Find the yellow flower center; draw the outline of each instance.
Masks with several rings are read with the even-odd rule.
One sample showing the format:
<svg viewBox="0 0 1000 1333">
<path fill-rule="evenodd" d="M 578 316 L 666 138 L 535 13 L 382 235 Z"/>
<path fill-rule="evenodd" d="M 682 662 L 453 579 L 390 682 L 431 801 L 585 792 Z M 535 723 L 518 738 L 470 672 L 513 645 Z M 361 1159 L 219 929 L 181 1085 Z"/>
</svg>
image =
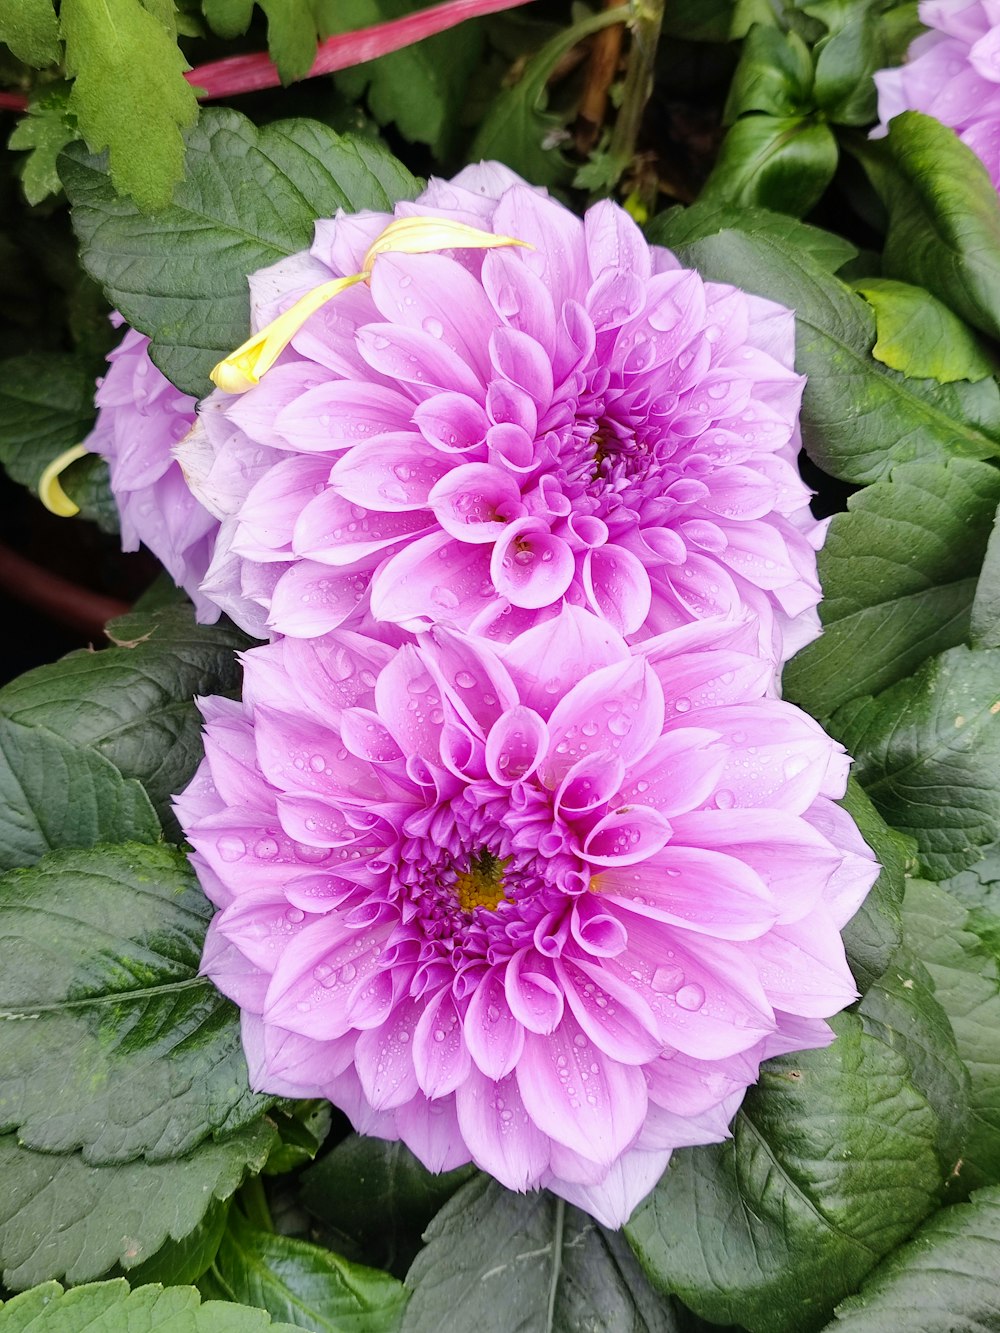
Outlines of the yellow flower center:
<svg viewBox="0 0 1000 1333">
<path fill-rule="evenodd" d="M 501 901 L 506 901 L 502 873 L 511 858 L 499 859 L 483 848 L 477 857 L 471 859 L 469 870 L 458 874 L 454 885 L 459 904 L 463 911 L 470 913 L 479 906 L 494 911 Z"/>
</svg>

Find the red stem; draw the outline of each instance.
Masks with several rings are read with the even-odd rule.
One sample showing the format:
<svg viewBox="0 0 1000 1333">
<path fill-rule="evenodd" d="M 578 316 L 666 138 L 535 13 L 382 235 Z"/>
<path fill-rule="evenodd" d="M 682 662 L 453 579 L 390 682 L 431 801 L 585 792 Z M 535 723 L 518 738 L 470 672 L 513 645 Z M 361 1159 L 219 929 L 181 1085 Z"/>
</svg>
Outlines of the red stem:
<svg viewBox="0 0 1000 1333">
<path fill-rule="evenodd" d="M 44 569 L 8 547 L 0 543 L 0 587 L 10 595 L 64 625 L 79 631 L 94 641 L 101 639 L 106 621 L 129 611 L 127 603 L 91 591 Z"/>
<path fill-rule="evenodd" d="M 306 77 L 314 77 L 350 67 L 400 49 L 473 18 L 523 5 L 531 0 L 446 0 L 442 4 L 387 22 L 328 38 L 319 45 L 314 63 Z M 185 78 L 198 89 L 199 101 L 227 97 L 261 89 L 280 86 L 281 81 L 276 66 L 265 52 L 227 58 L 197 66 L 186 73 Z M 0 110 L 23 111 L 27 109 L 27 99 L 23 94 L 0 92 Z"/>
</svg>

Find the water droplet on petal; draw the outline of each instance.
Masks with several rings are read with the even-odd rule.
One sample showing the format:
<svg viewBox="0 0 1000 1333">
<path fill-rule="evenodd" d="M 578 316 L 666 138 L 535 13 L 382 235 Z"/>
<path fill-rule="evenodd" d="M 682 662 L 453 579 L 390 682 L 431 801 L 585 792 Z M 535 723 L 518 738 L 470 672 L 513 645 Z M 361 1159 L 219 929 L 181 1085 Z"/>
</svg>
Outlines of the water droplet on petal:
<svg viewBox="0 0 1000 1333">
<path fill-rule="evenodd" d="M 694 983 L 683 986 L 677 992 L 675 998 L 678 1006 L 690 1012 L 698 1011 L 705 1004 L 705 990 L 699 985 Z"/>
<path fill-rule="evenodd" d="M 234 862 L 242 858 L 246 853 L 246 845 L 242 838 L 235 835 L 224 835 L 219 839 L 218 846 L 219 856 L 226 862 Z"/>
<path fill-rule="evenodd" d="M 652 990 L 662 994 L 674 994 L 684 981 L 683 969 L 675 965 L 665 965 L 657 968 L 651 980 Z"/>
</svg>

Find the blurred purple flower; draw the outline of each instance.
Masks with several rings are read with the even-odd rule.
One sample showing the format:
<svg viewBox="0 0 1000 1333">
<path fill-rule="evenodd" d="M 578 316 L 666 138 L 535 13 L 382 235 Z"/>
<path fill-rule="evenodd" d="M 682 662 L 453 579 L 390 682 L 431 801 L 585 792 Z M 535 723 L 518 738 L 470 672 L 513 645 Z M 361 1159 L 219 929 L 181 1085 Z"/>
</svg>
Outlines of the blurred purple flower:
<svg viewBox="0 0 1000 1333">
<path fill-rule="evenodd" d="M 856 997 L 838 932 L 860 905 L 878 870 L 852 821 L 833 801 L 844 792 L 848 762 L 840 747 L 800 710 L 765 695 L 771 668 L 759 659 L 753 617 L 688 624 L 633 647 L 592 612 L 566 606 L 554 617 L 501 644 L 439 626 L 403 646 L 343 630 L 322 640 L 284 639 L 245 654 L 245 700 L 205 699 L 206 760 L 176 806 L 205 889 L 219 908 L 206 942 L 202 968 L 241 1008 L 253 1085 L 290 1097 L 328 1096 L 362 1132 L 404 1141 L 432 1171 L 471 1160 L 514 1190 L 545 1185 L 618 1227 L 658 1179 L 673 1147 L 719 1141 L 762 1059 L 777 1053 L 824 1045 L 832 1036 L 824 1020 Z"/>
<path fill-rule="evenodd" d="M 880 123 L 875 135 L 884 134 L 891 119 L 906 110 L 917 110 L 933 116 L 952 129 L 982 160 L 996 188 L 1000 189 L 1000 2 L 988 0 L 923 0 L 919 7 L 919 19 L 932 30 L 914 39 L 903 67 L 880 71 L 875 75 Z"/>
<path fill-rule="evenodd" d="M 648 245 L 627 213 L 612 203 L 597 204 L 582 220 L 502 167 L 486 164 L 431 184 L 419 201 L 397 205 L 396 215 L 444 217 L 527 241 L 529 248 L 378 255 L 369 282 L 341 293 L 311 316 L 260 383 L 236 398 L 216 392 L 205 404 L 199 433 L 184 447 L 185 468 L 199 496 L 223 521 L 223 536 L 205 590 L 249 629 L 310 637 L 370 615 L 414 631 L 443 620 L 502 641 L 569 604 L 586 606 L 630 638 L 645 637 L 708 615 L 757 613 L 763 652 L 781 661 L 818 632 L 815 548 L 820 539 L 796 465 L 801 378 L 793 373 L 794 323 L 791 311 L 683 269 L 669 251 Z M 320 283 L 361 271 L 366 250 L 391 219 L 364 212 L 317 223 L 313 248 L 251 278 L 255 331 Z"/>
<path fill-rule="evenodd" d="M 206 624 L 218 620 L 219 608 L 199 590 L 210 563 L 218 521 L 194 498 L 171 451 L 190 431 L 195 421 L 195 400 L 176 389 L 151 362 L 148 353 L 149 339 L 130 328 L 117 348 L 108 355 L 108 370 L 100 384 L 95 398 L 99 411 L 94 430 L 84 442 L 87 449 L 108 459 L 111 487 L 119 509 L 122 550 L 135 551 L 142 542 L 160 560 L 175 582 L 193 598 L 198 620 Z"/>
</svg>

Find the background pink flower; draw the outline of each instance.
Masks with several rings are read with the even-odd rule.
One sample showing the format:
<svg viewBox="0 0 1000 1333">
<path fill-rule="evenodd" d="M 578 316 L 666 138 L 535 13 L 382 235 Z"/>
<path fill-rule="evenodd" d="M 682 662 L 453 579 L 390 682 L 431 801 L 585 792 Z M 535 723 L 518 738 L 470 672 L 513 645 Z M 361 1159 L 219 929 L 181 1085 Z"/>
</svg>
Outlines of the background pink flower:
<svg viewBox="0 0 1000 1333">
<path fill-rule="evenodd" d="M 920 20 L 931 29 L 912 42 L 906 62 L 901 68 L 880 71 L 874 76 L 879 93 L 879 133 L 885 133 L 890 119 L 906 110 L 921 110 L 953 128 L 983 161 L 995 186 L 1000 190 L 1000 4 L 993 0 L 923 0 L 919 7 Z"/>
<path fill-rule="evenodd" d="M 148 355 L 149 339 L 130 328 L 117 348 L 108 355 L 108 371 L 99 385 L 96 400 L 99 412 L 93 431 L 84 442 L 87 449 L 108 459 L 111 487 L 118 506 L 123 551 L 134 551 L 144 543 L 195 603 L 197 619 L 208 624 L 218 619 L 219 607 L 199 589 L 209 567 L 218 522 L 193 496 L 171 451 L 190 432 L 195 420 L 195 399 L 179 392 L 154 366 Z"/>
<path fill-rule="evenodd" d="M 568 608 L 502 644 L 440 626 L 401 647 L 345 631 L 314 641 L 288 639 L 247 653 L 244 703 L 205 699 L 206 759 L 176 806 L 206 890 L 219 908 L 207 939 L 202 967 L 241 1008 L 254 1085 L 289 1097 L 326 1096 L 346 1111 L 359 1131 L 402 1140 L 434 1171 L 472 1160 L 513 1190 L 545 1185 L 616 1227 L 657 1180 L 673 1147 L 720 1140 L 762 1058 L 828 1042 L 826 1018 L 856 997 L 839 935 L 878 871 L 849 817 L 832 801 L 843 793 L 848 763 L 840 747 L 800 710 L 764 695 L 772 673 L 758 657 L 754 622 L 713 619 L 677 628 L 632 647 L 604 619 Z"/>
<path fill-rule="evenodd" d="M 442 216 L 524 240 L 528 247 L 379 256 L 370 281 L 340 294 L 310 318 L 262 381 L 240 397 L 215 394 L 206 402 L 204 428 L 185 447 L 184 464 L 199 497 L 226 522 L 206 591 L 235 615 L 248 597 L 266 610 L 268 627 L 284 634 L 311 637 L 370 614 L 414 631 L 441 619 L 504 640 L 569 604 L 587 607 L 629 638 L 649 636 L 705 616 L 753 610 L 760 621 L 762 651 L 782 661 L 817 632 L 815 551 L 819 538 L 796 467 L 801 379 L 793 372 L 794 326 L 791 311 L 682 269 L 669 251 L 648 245 L 625 211 L 605 201 L 580 218 L 498 165 L 485 164 L 431 185 L 418 201 L 398 205 L 396 214 Z M 361 270 L 366 250 L 390 219 L 360 213 L 317 223 L 313 249 L 253 276 L 253 325 L 258 330 L 316 284 Z"/>
</svg>

